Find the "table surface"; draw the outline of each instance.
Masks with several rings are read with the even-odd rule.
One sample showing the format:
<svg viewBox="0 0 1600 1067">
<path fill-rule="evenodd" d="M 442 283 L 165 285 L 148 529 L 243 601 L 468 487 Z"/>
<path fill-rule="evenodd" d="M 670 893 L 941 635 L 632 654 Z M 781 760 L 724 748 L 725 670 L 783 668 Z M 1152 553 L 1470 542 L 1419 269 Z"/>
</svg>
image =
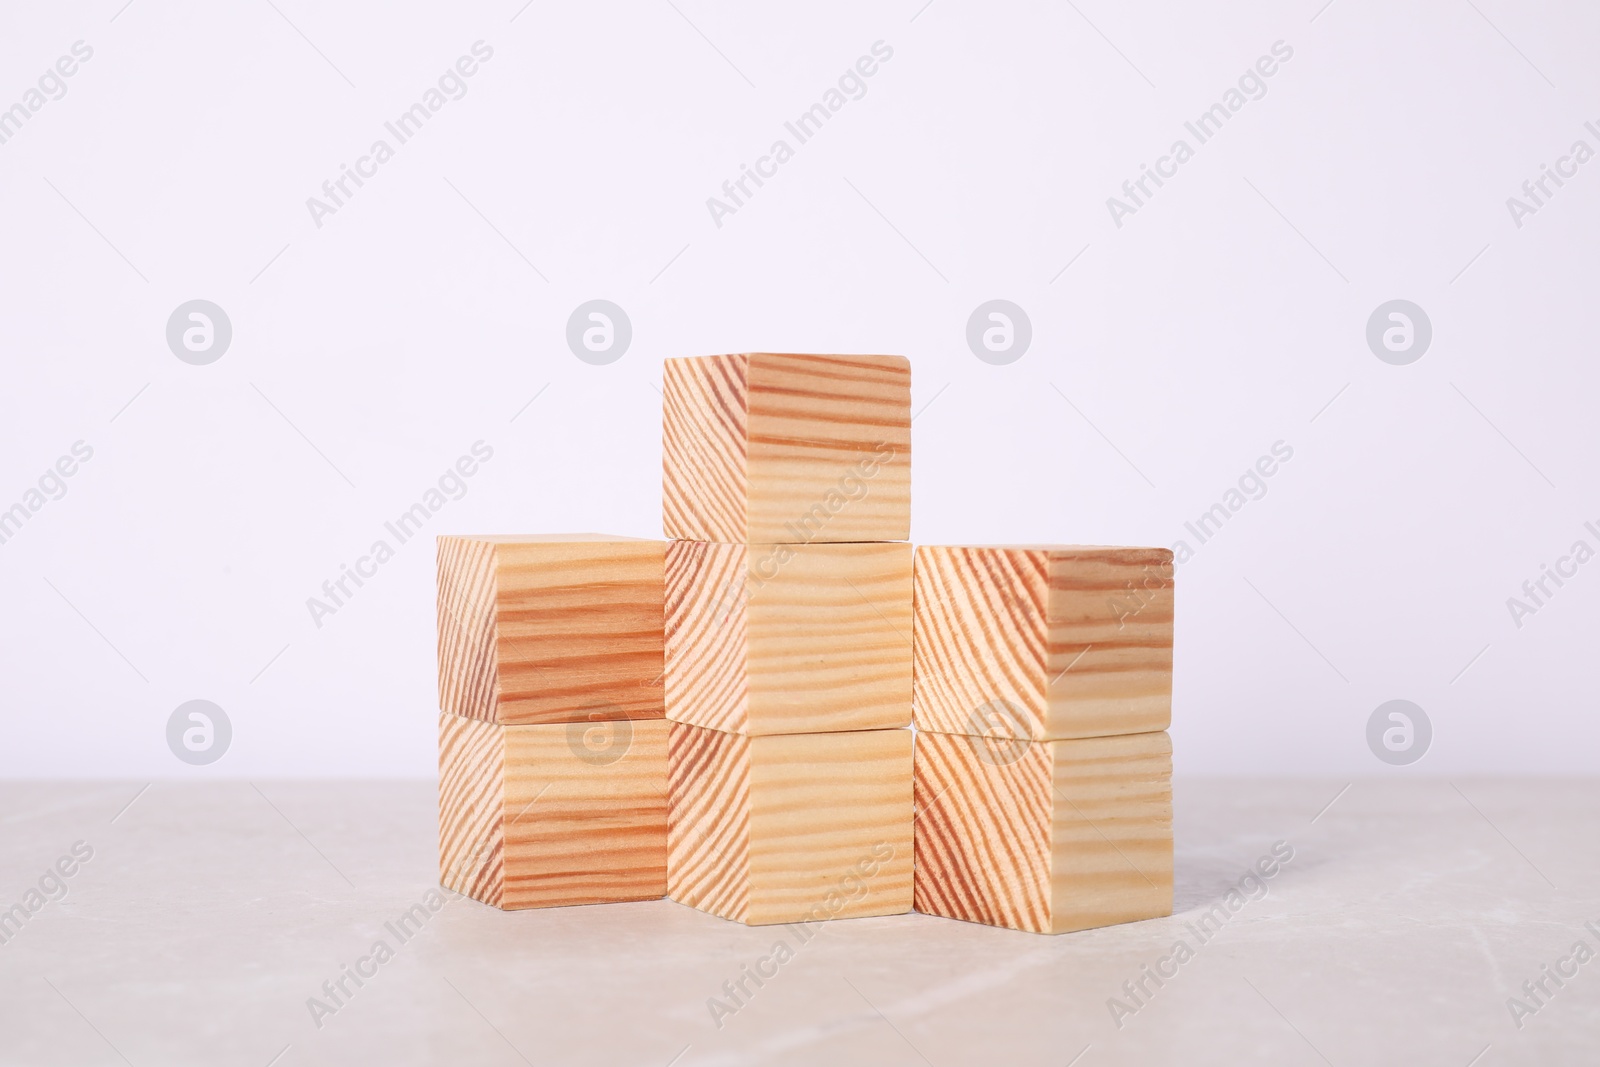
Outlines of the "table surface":
<svg viewBox="0 0 1600 1067">
<path fill-rule="evenodd" d="M 1051 938 L 912 914 L 793 927 L 746 928 L 666 901 L 504 913 L 458 897 L 426 910 L 436 880 L 434 783 L 0 783 L 0 910 L 23 905 L 0 933 L 0 1062 L 8 1065 L 587 1064 L 1074 1065 L 1133 1064 L 1595 1064 L 1600 1058 L 1600 949 L 1600 781 L 1395 778 L 1354 780 L 1179 779 L 1176 788 L 1176 911 L 1170 918 Z M 783 940 L 793 953 L 734 1010 L 714 1017 L 711 1005 Z M 348 977 L 336 1000 L 323 991 L 381 941 L 391 950 L 358 985 Z M 1245 877 L 1278 841 L 1294 855 L 1267 881 Z M 427 918 L 402 941 L 391 926 L 417 903 Z"/>
</svg>

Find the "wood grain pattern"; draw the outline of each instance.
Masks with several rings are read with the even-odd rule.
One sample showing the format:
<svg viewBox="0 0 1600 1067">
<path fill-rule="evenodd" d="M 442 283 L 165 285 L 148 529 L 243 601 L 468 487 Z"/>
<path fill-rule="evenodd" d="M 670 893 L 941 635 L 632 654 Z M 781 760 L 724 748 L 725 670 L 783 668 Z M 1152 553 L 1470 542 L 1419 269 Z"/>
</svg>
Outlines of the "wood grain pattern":
<svg viewBox="0 0 1600 1067">
<path fill-rule="evenodd" d="M 670 722 L 668 891 L 673 899 L 723 917 L 753 925 L 903 913 L 911 907 L 913 844 L 912 839 L 911 732 L 899 730 L 747 737 Z"/>
<path fill-rule="evenodd" d="M 752 546 L 674 540 L 666 548 L 665 691 L 668 718 L 716 730 L 755 735 L 844 731 L 904 727 L 911 720 L 911 545 L 891 543 Z"/>
<path fill-rule="evenodd" d="M 1171 550 L 1154 548 L 1059 548 L 1052 549 L 1049 556 L 1049 631 L 1046 663 L 1048 710 L 1046 737 L 1076 737 L 1166 730 L 1171 722 L 1174 627 L 1174 568 Z"/>
<path fill-rule="evenodd" d="M 908 729 L 819 734 L 792 734 L 751 739 L 750 861 L 751 905 L 747 923 L 756 924 L 905 913 L 911 909 L 913 889 L 912 769 L 913 737 Z"/>
<path fill-rule="evenodd" d="M 1058 933 L 1169 915 L 1172 904 L 1171 746 L 1165 732 L 1050 741 L 1009 741 L 919 731 L 915 756 L 916 820 L 916 909 L 925 913 L 1032 932 Z"/>
<path fill-rule="evenodd" d="M 750 834 L 750 738 L 668 722 L 668 895 L 677 902 L 740 922 L 748 921 L 750 901 L 749 856 Z"/>
<path fill-rule="evenodd" d="M 663 513 L 666 536 L 690 540 L 754 543 L 897 541 L 909 538 L 910 486 L 910 365 L 904 357 L 868 355 L 849 356 L 749 353 L 668 359 L 664 369 Z"/>
<path fill-rule="evenodd" d="M 1173 907 L 1172 748 L 1169 734 L 1162 732 L 1046 742 L 1053 754 L 1051 842 L 1051 932 L 1060 933 L 1170 915 Z"/>
<path fill-rule="evenodd" d="M 1047 649 L 1048 560 L 1044 551 L 945 546 L 917 546 L 914 567 L 914 699 L 918 730 L 1009 736 L 1042 736 L 1044 719 L 1045 664 Z"/>
<path fill-rule="evenodd" d="M 691 358 L 668 358 L 663 365 L 663 525 L 668 538 L 744 541 L 748 508 L 748 356 L 716 355 Z"/>
<path fill-rule="evenodd" d="M 661 720 L 506 726 L 445 714 L 440 716 L 440 868 L 442 885 L 496 907 L 514 909 L 650 899 L 665 896 L 667 833 L 667 724 Z"/>
<path fill-rule="evenodd" d="M 665 549 L 664 668 L 664 699 L 667 718 L 696 724 L 713 730 L 747 733 L 749 701 L 748 636 L 748 557 L 742 546 L 693 541 L 670 541 Z"/>
<path fill-rule="evenodd" d="M 449 713 L 508 725 L 563 722 L 586 718 L 593 712 L 643 719 L 663 717 L 663 661 L 664 542 L 590 534 L 527 537 L 445 536 L 438 538 L 438 643 L 440 708 Z"/>
<path fill-rule="evenodd" d="M 454 715 L 439 716 L 439 853 L 441 885 L 496 907 L 502 906 L 504 877 L 504 743 L 502 727 Z"/>
<path fill-rule="evenodd" d="M 1174 611 L 1172 554 L 1166 549 L 1065 546 L 958 547 L 921 545 L 916 549 L 914 646 L 916 719 L 919 730 L 1052 739 L 1160 731 L 1170 726 Z"/>
</svg>

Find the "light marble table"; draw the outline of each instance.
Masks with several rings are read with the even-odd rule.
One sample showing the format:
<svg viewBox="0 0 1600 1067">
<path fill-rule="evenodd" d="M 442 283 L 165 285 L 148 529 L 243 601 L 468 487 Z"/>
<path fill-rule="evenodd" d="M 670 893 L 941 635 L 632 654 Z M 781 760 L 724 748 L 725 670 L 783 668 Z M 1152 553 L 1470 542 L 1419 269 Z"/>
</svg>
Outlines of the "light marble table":
<svg viewBox="0 0 1600 1067">
<path fill-rule="evenodd" d="M 1399 776 L 1357 781 L 1180 779 L 1177 786 L 1177 913 L 1171 918 L 1051 938 L 914 915 L 834 922 L 806 930 L 745 928 L 664 901 L 504 914 L 460 898 L 445 902 L 402 941 L 391 926 L 435 886 L 435 786 L 431 783 L 0 783 L 0 909 L 35 902 L 34 912 L 0 927 L 0 1064 L 275 1065 L 322 1064 L 674 1064 L 1073 1065 L 1134 1064 L 1600 1064 L 1600 958 L 1577 963 L 1576 942 L 1600 952 L 1600 781 L 1423 778 Z M 719 1027 L 707 1003 L 783 938 L 794 954 Z M 1227 893 L 1280 840 L 1294 855 L 1260 890 L 1250 881 L 1227 909 Z M 372 974 L 333 999 L 323 991 L 382 941 L 393 957 L 360 965 Z M 1543 978 L 1548 995 L 1527 999 L 1522 983 Z M 1179 965 L 1172 949 L 1181 939 L 1193 953 Z M 1543 967 L 1577 973 L 1555 984 Z M 1511 996 L 1534 1008 L 1513 1018 Z"/>
</svg>

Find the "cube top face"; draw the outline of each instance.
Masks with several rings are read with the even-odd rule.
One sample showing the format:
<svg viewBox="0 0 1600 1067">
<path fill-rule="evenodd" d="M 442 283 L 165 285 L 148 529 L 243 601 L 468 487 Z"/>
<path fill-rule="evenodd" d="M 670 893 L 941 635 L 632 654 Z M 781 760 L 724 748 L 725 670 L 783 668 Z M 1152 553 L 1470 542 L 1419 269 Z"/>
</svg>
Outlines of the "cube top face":
<svg viewBox="0 0 1600 1067">
<path fill-rule="evenodd" d="M 1001 743 L 969 736 L 919 733 L 916 754 L 916 908 L 921 912 L 1031 932 L 1060 933 L 1168 915 L 1172 907 L 1171 747 L 1165 732 L 1095 738 Z"/>
<path fill-rule="evenodd" d="M 509 725 L 564 722 L 610 718 L 662 718 L 664 542 L 584 534 L 550 537 L 440 537 L 438 545 L 440 706 L 445 712 Z"/>
<path fill-rule="evenodd" d="M 666 722 L 620 720 L 604 724 L 606 743 L 596 744 L 584 734 L 594 728 L 582 723 L 507 727 L 445 714 L 440 716 L 440 864 L 442 885 L 494 906 L 509 909 L 653 899 L 665 896 L 667 820 L 666 773 L 667 751 Z"/>
<path fill-rule="evenodd" d="M 664 370 L 663 517 L 668 538 L 755 544 L 819 542 L 901 541 L 910 537 L 910 365 L 904 357 L 873 355 L 832 356 L 764 353 L 667 359 Z"/>
<path fill-rule="evenodd" d="M 1170 724 L 1173 617 L 1173 556 L 1166 549 L 1038 546 L 920 546 L 916 549 L 915 602 L 916 719 L 919 729 L 950 733 L 1049 739 L 1160 731 Z"/>
<path fill-rule="evenodd" d="M 831 732 L 905 727 L 911 719 L 911 545 L 891 543 L 751 546 L 675 540 L 666 549 L 665 675 L 667 718 L 708 728 L 749 735 Z"/>
<path fill-rule="evenodd" d="M 669 895 L 681 903 L 751 925 L 903 913 L 910 909 L 912 885 L 912 736 L 907 730 L 745 737 L 678 723 L 669 723 Z"/>
</svg>

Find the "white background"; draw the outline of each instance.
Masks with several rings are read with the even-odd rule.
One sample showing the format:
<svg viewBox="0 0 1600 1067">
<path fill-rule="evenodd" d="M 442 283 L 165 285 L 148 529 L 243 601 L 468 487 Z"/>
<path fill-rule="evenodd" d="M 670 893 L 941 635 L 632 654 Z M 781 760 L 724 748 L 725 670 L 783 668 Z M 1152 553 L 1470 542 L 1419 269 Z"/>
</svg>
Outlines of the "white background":
<svg viewBox="0 0 1600 1067">
<path fill-rule="evenodd" d="M 877 5 L 552 4 L 336 5 L 111 0 L 87 5 L 11 5 L 0 18 L 0 106 L 10 106 L 79 39 L 95 54 L 0 151 L 0 313 L 4 321 L 0 509 L 14 503 L 78 440 L 94 457 L 0 551 L 5 728 L 0 774 L 11 776 L 427 776 L 435 764 L 433 534 L 590 530 L 659 536 L 659 373 L 665 356 L 748 350 L 902 352 L 914 367 L 915 541 L 1042 541 L 1170 544 L 1278 440 L 1294 458 L 1180 572 L 1174 739 L 1180 772 L 1392 774 L 1600 770 L 1594 661 L 1600 563 L 1591 564 L 1517 629 L 1505 601 L 1596 523 L 1593 328 L 1600 162 L 1592 162 L 1518 229 L 1505 202 L 1600 119 L 1599 12 L 1577 4 L 1417 3 L 987 5 L 943 0 Z M 456 500 L 319 629 L 305 603 L 480 438 L 495 454 Z M 747 205 L 717 228 L 704 204 L 881 39 L 894 57 Z M 495 52 L 454 100 L 319 229 L 305 205 L 479 39 Z M 1146 206 L 1116 228 L 1105 201 L 1160 154 L 1278 40 L 1294 55 Z M 1388 769 L 1366 749 L 1365 722 L 1377 703 L 1400 696 L 1428 710 L 1435 741 L 1420 764 Z M 217 701 L 233 720 L 232 750 L 208 769 L 181 765 L 164 742 L 167 716 L 194 697 Z M 967 316 L 992 297 L 1016 301 L 1032 318 L 1033 346 L 1008 367 L 980 363 L 964 341 Z M 1380 363 L 1364 341 L 1367 316 L 1391 298 L 1415 300 L 1433 321 L 1433 346 L 1409 367 Z M 232 347 L 209 367 L 180 363 L 164 341 L 167 316 L 194 297 L 216 301 L 232 319 Z M 565 347 L 566 318 L 592 297 L 625 307 L 635 338 L 618 363 L 591 367 Z"/>
</svg>

